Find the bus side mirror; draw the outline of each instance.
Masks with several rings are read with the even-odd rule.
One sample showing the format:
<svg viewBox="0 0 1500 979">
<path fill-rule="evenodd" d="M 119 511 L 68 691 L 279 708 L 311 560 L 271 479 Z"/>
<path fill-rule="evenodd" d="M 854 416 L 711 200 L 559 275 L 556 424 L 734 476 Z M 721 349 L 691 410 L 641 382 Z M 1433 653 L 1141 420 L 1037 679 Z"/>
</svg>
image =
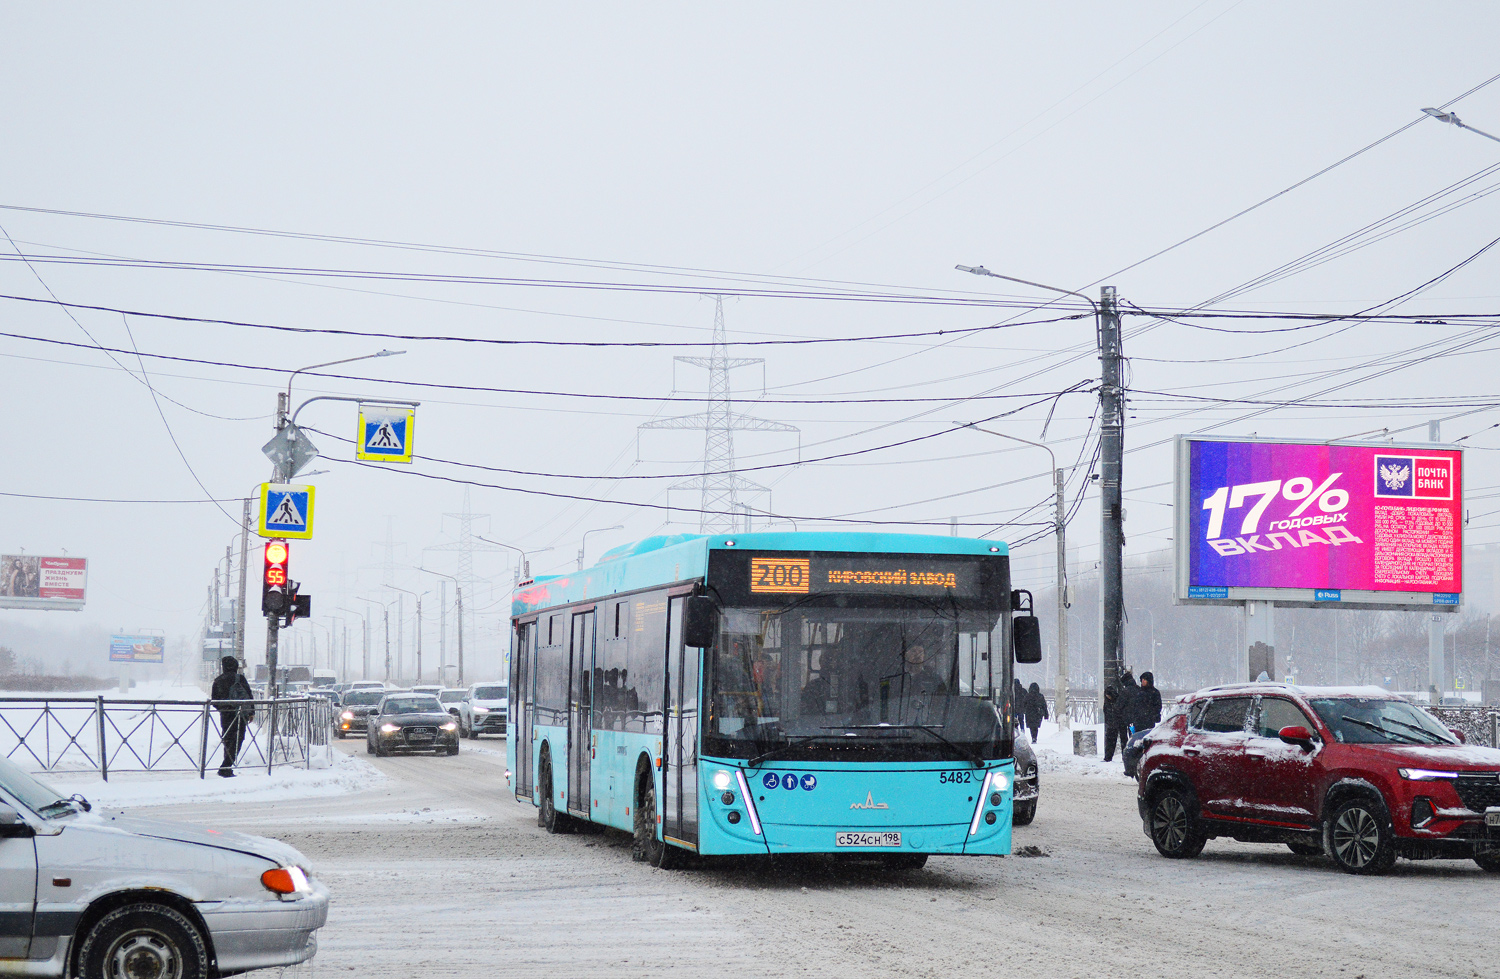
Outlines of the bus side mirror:
<svg viewBox="0 0 1500 979">
<path fill-rule="evenodd" d="M 683 640 L 685 646 L 704 648 L 712 645 L 718 632 L 718 609 L 711 597 L 699 595 L 686 598 L 683 625 Z"/>
<path fill-rule="evenodd" d="M 1036 664 L 1042 662 L 1042 648 L 1039 621 L 1035 615 L 1026 615 L 1013 618 L 1013 645 L 1015 662 L 1021 664 Z"/>
</svg>

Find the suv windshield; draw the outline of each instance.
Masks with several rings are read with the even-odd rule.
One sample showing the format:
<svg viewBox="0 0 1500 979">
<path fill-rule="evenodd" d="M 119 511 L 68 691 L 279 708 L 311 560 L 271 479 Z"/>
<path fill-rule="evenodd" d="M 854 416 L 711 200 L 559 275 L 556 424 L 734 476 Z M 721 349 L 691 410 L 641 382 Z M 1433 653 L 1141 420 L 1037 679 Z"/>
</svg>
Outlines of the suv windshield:
<svg viewBox="0 0 1500 979">
<path fill-rule="evenodd" d="M 1454 744 L 1458 743 L 1443 725 L 1423 709 L 1402 700 L 1351 698 L 1313 699 L 1310 704 L 1332 731 L 1339 742 L 1350 743 L 1426 744 Z"/>
<path fill-rule="evenodd" d="M 422 696 L 418 697 L 410 697 L 392 698 L 386 701 L 382 708 L 382 714 L 402 714 L 435 713 L 442 712 L 441 706 L 437 698 L 432 696 Z"/>
<path fill-rule="evenodd" d="M 384 695 L 383 691 L 372 689 L 370 690 L 357 690 L 346 692 L 342 698 L 343 706 L 372 706 L 378 704 Z"/>
<path fill-rule="evenodd" d="M 999 614 L 953 610 L 921 599 L 886 608 L 841 608 L 835 598 L 817 599 L 782 610 L 726 609 L 721 618 L 721 634 L 710 654 L 710 704 L 705 726 L 706 754 L 752 758 L 771 751 L 781 758 L 825 758 L 858 749 L 866 760 L 964 759 L 998 756 L 1003 733 L 991 697 L 1003 687 L 990 674 L 1001 646 Z"/>
<path fill-rule="evenodd" d="M 498 685 L 488 685 L 474 688 L 473 699 L 478 700 L 503 700 L 507 699 L 507 687 Z"/>
</svg>

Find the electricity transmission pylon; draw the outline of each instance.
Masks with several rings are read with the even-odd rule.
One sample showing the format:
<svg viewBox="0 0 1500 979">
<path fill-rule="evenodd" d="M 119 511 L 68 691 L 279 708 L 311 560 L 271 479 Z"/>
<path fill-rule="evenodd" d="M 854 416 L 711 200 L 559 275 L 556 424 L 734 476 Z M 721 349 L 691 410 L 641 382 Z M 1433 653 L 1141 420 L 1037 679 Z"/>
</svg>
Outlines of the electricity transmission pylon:
<svg viewBox="0 0 1500 979">
<path fill-rule="evenodd" d="M 754 417 L 732 410 L 729 374 L 732 369 L 764 363 L 762 359 L 728 356 L 722 297 L 714 297 L 716 302 L 714 331 L 709 357 L 677 356 L 676 361 L 708 370 L 709 376 L 708 404 L 702 412 L 644 423 L 638 427 L 642 430 L 704 430 L 703 474 L 691 480 L 671 486 L 670 490 L 700 490 L 699 532 L 718 533 L 750 530 L 751 512 L 743 498 L 757 493 L 769 497 L 770 489 L 735 473 L 734 431 L 751 431 L 801 433 L 795 426 Z"/>
</svg>

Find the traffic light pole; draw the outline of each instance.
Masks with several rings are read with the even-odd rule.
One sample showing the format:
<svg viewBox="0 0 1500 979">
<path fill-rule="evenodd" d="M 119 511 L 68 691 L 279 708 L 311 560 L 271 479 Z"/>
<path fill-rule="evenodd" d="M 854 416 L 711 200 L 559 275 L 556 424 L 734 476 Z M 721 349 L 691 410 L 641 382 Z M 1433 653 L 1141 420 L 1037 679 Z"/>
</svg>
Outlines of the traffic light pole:
<svg viewBox="0 0 1500 979">
<path fill-rule="evenodd" d="M 267 615 L 267 633 L 265 654 L 268 671 L 267 699 L 275 700 L 278 692 L 278 666 L 280 615 L 279 610 Z M 278 392 L 277 397 L 276 427 L 278 433 L 288 424 L 289 393 Z M 287 482 L 289 478 L 284 478 L 281 464 L 272 463 L 271 483 L 280 483 Z"/>
</svg>

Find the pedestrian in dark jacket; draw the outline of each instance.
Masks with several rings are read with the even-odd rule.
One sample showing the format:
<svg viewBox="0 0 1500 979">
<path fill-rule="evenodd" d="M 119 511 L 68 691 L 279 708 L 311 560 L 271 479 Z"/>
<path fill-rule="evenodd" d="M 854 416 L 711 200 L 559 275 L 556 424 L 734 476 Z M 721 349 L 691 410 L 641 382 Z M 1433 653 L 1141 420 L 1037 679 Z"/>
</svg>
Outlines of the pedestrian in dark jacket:
<svg viewBox="0 0 1500 979">
<path fill-rule="evenodd" d="M 1148 731 L 1153 728 L 1160 722 L 1162 713 L 1162 699 L 1159 691 L 1154 684 L 1154 674 L 1148 671 L 1142 673 L 1136 699 L 1135 715 L 1132 721 L 1136 732 Z"/>
<path fill-rule="evenodd" d="M 1019 679 L 1013 679 L 1012 704 L 1012 712 L 1015 727 L 1019 730 L 1025 724 L 1025 712 L 1027 693 L 1026 689 Z"/>
<path fill-rule="evenodd" d="M 1026 724 L 1030 730 L 1032 743 L 1036 742 L 1042 720 L 1049 717 L 1046 700 L 1037 682 L 1032 682 L 1026 694 L 1024 711 Z"/>
<path fill-rule="evenodd" d="M 238 660 L 232 656 L 224 656 L 221 661 L 221 673 L 214 679 L 211 690 L 211 699 L 219 712 L 222 732 L 223 755 L 218 773 L 222 777 L 235 777 L 234 766 L 243 741 L 245 730 L 254 716 L 253 695 L 246 678 L 239 671 Z"/>
</svg>

